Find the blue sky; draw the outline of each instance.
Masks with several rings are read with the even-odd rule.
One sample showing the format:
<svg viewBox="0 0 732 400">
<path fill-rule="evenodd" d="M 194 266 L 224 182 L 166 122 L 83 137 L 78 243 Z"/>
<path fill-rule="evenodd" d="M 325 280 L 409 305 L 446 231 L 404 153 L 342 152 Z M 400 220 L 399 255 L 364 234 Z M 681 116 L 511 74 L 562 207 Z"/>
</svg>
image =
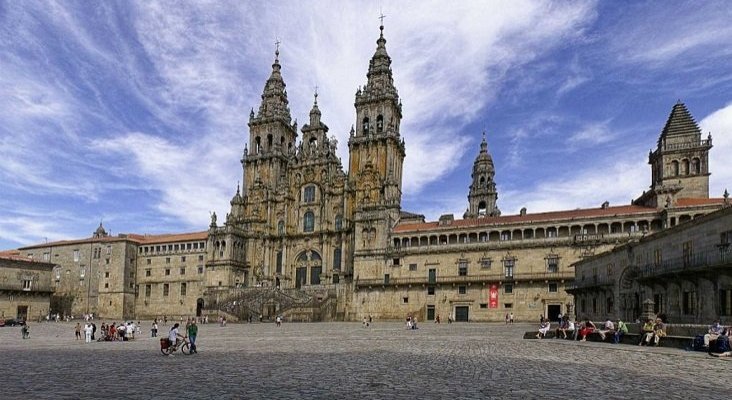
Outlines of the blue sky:
<svg viewBox="0 0 732 400">
<path fill-rule="evenodd" d="M 465 212 L 471 169 L 484 128 L 495 164 L 500 208 L 505 216 L 525 207 L 531 212 L 628 203 L 651 184 L 647 156 L 677 99 L 684 101 L 705 132 L 713 133 L 711 194 L 719 198 L 726 187 L 732 189 L 732 171 L 724 157 L 732 152 L 732 8 L 725 2 L 679 2 L 405 1 L 221 2 L 89 1 L 29 2 L 0 0 L 0 249 L 60 239 L 88 237 L 101 219 L 111 232 L 158 233 L 204 230 L 211 210 L 223 215 L 242 175 L 239 160 L 248 135 L 248 110 L 258 107 L 260 95 L 271 70 L 275 38 L 282 40 L 280 57 L 293 117 L 305 122 L 317 84 L 323 120 L 338 139 L 338 152 L 347 168 L 347 136 L 355 117 L 353 105 L 356 88 L 365 83 L 368 62 L 376 47 L 380 9 L 385 15 L 385 37 L 403 107 L 402 133 L 406 143 L 403 208 L 436 219 L 440 214 Z"/>
</svg>

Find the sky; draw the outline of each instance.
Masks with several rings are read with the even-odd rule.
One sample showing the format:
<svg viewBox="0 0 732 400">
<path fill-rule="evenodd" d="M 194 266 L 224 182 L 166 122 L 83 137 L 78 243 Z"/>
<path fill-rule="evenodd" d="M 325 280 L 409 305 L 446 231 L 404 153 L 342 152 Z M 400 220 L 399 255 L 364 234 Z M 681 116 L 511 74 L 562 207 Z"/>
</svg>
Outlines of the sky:
<svg viewBox="0 0 732 400">
<path fill-rule="evenodd" d="M 471 171 L 484 130 L 495 165 L 499 207 L 504 215 L 517 214 L 522 206 L 533 212 L 628 204 L 650 186 L 649 149 L 653 149 L 674 103 L 683 100 L 705 134 L 712 133 L 710 196 L 721 197 L 726 187 L 732 190 L 732 171 L 726 158 L 732 150 L 732 8 L 725 2 L 459 1 L 325 1 L 231 2 L 209 1 L 0 1 L 0 250 L 63 239 L 89 237 L 101 220 L 111 234 L 205 231 L 212 211 L 224 216 L 242 173 L 240 160 L 248 135 L 249 110 L 257 107 L 274 58 L 275 41 L 280 39 L 280 60 L 293 118 L 306 122 L 316 85 L 322 118 L 336 137 L 344 169 L 348 166 L 347 135 L 355 121 L 355 91 L 366 82 L 367 65 L 376 48 L 381 13 L 395 81 L 403 106 L 402 132 L 406 145 L 402 208 L 433 220 L 450 212 L 460 219 L 466 208 Z"/>
</svg>

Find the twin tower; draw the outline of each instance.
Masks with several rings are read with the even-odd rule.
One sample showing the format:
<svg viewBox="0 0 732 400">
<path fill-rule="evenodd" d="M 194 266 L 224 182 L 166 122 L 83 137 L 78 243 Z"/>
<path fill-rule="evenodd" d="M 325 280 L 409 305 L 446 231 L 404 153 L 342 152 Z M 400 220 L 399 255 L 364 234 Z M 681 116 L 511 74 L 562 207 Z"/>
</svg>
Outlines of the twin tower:
<svg viewBox="0 0 732 400">
<path fill-rule="evenodd" d="M 287 287 L 344 283 L 353 278 L 353 257 L 367 255 L 387 245 L 390 228 L 399 220 L 402 191 L 402 175 L 405 147 L 400 132 L 402 107 L 394 81 L 382 26 L 376 50 L 369 63 L 366 85 L 355 93 L 356 120 L 348 141 L 350 159 L 347 174 L 336 154 L 337 141 L 328 135 L 329 127 L 322 121 L 316 93 L 308 123 L 300 128 L 302 139 L 298 142 L 298 125 L 292 120 L 278 50 L 262 94 L 259 109 L 250 111 L 249 140 L 241 160 L 243 169 L 243 187 L 237 190 L 223 226 L 219 226 L 214 215 L 209 231 L 209 251 L 207 265 L 207 286 L 210 291 L 228 287 L 256 285 Z"/>
</svg>

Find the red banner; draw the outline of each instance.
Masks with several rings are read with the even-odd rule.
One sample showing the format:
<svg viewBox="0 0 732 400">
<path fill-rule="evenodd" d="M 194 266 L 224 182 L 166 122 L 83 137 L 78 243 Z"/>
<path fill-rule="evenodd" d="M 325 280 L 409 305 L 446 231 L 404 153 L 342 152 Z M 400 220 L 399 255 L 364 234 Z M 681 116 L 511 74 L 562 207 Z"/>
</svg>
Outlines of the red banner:
<svg viewBox="0 0 732 400">
<path fill-rule="evenodd" d="M 494 309 L 494 308 L 498 308 L 498 289 L 497 285 L 494 284 L 490 286 L 489 295 L 489 308 Z"/>
</svg>

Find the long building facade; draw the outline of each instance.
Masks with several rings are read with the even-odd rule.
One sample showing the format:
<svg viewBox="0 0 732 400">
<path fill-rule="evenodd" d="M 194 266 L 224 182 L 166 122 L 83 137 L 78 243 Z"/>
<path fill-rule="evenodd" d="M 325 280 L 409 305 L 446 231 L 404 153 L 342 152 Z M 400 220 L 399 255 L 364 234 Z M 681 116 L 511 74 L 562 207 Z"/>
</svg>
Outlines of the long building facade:
<svg viewBox="0 0 732 400">
<path fill-rule="evenodd" d="M 708 154 L 712 146 L 711 136 L 704 138 L 684 103 L 675 104 L 654 151 L 648 155 L 652 170 L 650 188 L 631 204 L 564 211 L 502 215 L 499 208 L 494 165 L 484 133 L 473 167 L 466 211 L 460 220 L 449 213 L 430 223 L 424 216 L 401 209 L 402 172 L 407 146 L 401 134 L 402 106 L 394 81 L 382 25 L 375 52 L 368 65 L 366 84 L 355 92 L 356 117 L 348 141 L 349 156 L 347 172 L 337 156 L 337 139 L 330 137 L 315 95 L 308 122 L 299 129 L 291 115 L 278 51 L 265 85 L 260 106 L 250 112 L 248 141 L 243 144 L 242 180 L 223 219 L 213 213 L 208 231 L 167 235 L 108 235 L 101 225 L 92 238 L 26 247 L 20 250 L 30 256 L 57 264 L 55 296 L 69 313 L 91 312 L 121 318 L 227 313 L 233 317 L 298 313 L 305 320 L 359 320 L 367 315 L 382 319 L 398 319 L 410 314 L 421 320 L 451 317 L 458 321 L 496 321 L 511 313 L 518 320 L 573 313 L 576 304 L 565 289 L 575 281 L 573 262 L 719 209 L 724 199 L 708 198 Z"/>
</svg>

